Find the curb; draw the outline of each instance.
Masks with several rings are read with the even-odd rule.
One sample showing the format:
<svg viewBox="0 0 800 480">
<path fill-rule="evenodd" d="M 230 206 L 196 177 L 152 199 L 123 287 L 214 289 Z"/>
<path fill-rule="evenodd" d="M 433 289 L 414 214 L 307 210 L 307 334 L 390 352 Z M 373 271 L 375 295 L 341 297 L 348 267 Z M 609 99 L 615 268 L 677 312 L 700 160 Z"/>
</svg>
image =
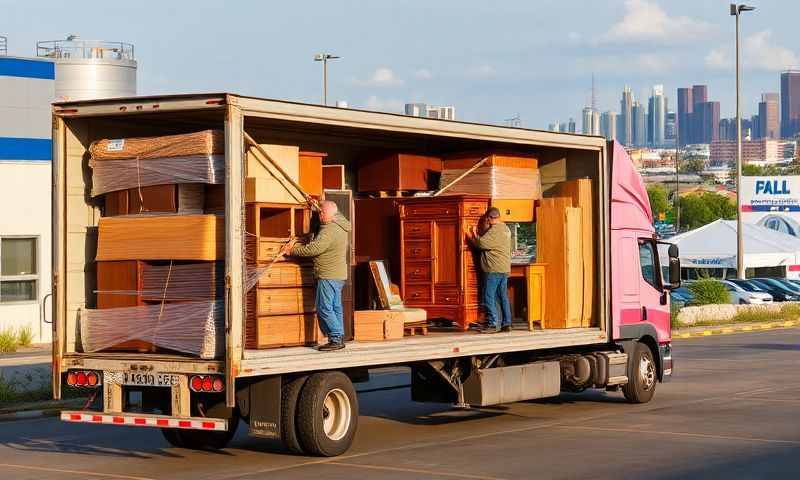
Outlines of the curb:
<svg viewBox="0 0 800 480">
<path fill-rule="evenodd" d="M 60 407 L 51 409 L 35 410 L 24 411 L 0 414 L 0 423 L 24 420 L 53 417 L 58 416 L 62 408 Z"/>
<path fill-rule="evenodd" d="M 786 328 L 800 326 L 800 320 L 790 321 L 740 326 L 722 326 L 718 328 L 713 328 L 691 332 L 674 334 L 672 338 L 678 338 L 683 339 L 705 337 L 715 335 L 722 335 L 747 332 Z"/>
</svg>

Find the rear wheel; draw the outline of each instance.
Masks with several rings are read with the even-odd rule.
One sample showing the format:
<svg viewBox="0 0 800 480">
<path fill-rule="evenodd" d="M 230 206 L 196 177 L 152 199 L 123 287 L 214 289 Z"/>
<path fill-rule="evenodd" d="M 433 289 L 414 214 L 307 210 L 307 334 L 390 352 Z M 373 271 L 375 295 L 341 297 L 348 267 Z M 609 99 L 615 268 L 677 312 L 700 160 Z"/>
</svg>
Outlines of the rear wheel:
<svg viewBox="0 0 800 480">
<path fill-rule="evenodd" d="M 297 415 L 297 424 L 300 444 L 306 453 L 322 456 L 336 456 L 345 452 L 351 445 L 357 428 L 358 416 L 358 402 L 355 390 L 349 378 L 341 372 L 323 372 L 312 375 L 306 383 L 301 392 Z"/>
<path fill-rule="evenodd" d="M 634 359 L 632 363 L 633 367 L 632 371 L 628 373 L 629 380 L 627 384 L 623 386 L 623 392 L 626 399 L 631 403 L 646 403 L 651 400 L 655 392 L 657 381 L 657 370 L 653 355 L 649 347 L 642 343 L 636 343 L 636 347 L 632 353 Z"/>
<path fill-rule="evenodd" d="M 281 405 L 281 438 L 285 446 L 291 453 L 300 454 L 304 453 L 298 437 L 297 424 L 296 420 L 297 412 L 297 407 L 301 391 L 308 379 L 307 375 L 296 378 L 282 386 Z"/>
</svg>

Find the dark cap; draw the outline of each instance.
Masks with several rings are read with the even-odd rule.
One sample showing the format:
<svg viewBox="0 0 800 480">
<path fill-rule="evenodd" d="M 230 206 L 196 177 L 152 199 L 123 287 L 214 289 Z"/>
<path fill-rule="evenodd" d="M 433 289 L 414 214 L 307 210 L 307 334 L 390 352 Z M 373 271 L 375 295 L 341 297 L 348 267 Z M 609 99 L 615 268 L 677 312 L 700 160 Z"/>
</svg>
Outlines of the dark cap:
<svg viewBox="0 0 800 480">
<path fill-rule="evenodd" d="M 498 218 L 502 215 L 501 214 L 498 208 L 494 207 L 490 207 L 486 212 L 486 217 L 491 218 Z"/>
</svg>

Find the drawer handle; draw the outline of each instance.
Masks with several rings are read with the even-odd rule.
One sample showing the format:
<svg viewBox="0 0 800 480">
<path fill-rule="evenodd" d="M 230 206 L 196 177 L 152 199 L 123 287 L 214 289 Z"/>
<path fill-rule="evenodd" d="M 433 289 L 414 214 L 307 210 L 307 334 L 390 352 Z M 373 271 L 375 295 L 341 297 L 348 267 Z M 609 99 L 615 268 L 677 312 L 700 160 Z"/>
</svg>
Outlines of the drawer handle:
<svg viewBox="0 0 800 480">
<path fill-rule="evenodd" d="M 421 295 L 417 292 L 413 292 L 411 296 L 415 298 L 420 296 Z"/>
<path fill-rule="evenodd" d="M 450 212 L 450 211 L 446 209 L 444 212 L 445 214 L 449 214 Z"/>
<path fill-rule="evenodd" d="M 451 297 L 445 297 L 445 301 L 448 302 L 452 301 Z"/>
<path fill-rule="evenodd" d="M 421 231 L 421 228 L 417 227 L 414 227 L 410 230 L 413 232 L 417 232 Z"/>
<path fill-rule="evenodd" d="M 415 275 L 419 275 L 421 272 L 422 271 L 418 269 L 414 271 L 413 274 Z"/>
<path fill-rule="evenodd" d="M 412 255 L 417 255 L 421 253 L 421 249 L 419 248 L 413 248 L 412 251 Z"/>
</svg>

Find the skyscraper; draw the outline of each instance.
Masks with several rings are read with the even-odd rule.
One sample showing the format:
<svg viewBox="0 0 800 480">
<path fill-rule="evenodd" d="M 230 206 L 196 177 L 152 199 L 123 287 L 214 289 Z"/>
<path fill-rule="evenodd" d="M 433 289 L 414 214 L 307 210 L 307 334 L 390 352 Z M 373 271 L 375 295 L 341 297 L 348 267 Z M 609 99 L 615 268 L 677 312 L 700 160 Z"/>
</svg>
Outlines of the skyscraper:
<svg viewBox="0 0 800 480">
<path fill-rule="evenodd" d="M 666 115 L 665 130 L 665 141 L 675 141 L 677 116 L 675 112 L 668 110 Z"/>
<path fill-rule="evenodd" d="M 693 104 L 704 103 L 708 101 L 708 89 L 707 85 L 692 85 L 692 98 Z"/>
<path fill-rule="evenodd" d="M 649 140 L 652 145 L 656 146 L 660 146 L 664 145 L 666 116 L 665 106 L 665 99 L 663 93 L 663 85 L 654 85 L 649 104 L 649 120 L 650 124 L 648 130 L 651 132 Z"/>
<path fill-rule="evenodd" d="M 632 126 L 632 135 L 633 139 L 632 144 L 635 146 L 645 146 L 647 137 L 646 118 L 644 106 L 640 102 L 634 101 L 632 108 L 632 115 L 633 119 Z"/>
<path fill-rule="evenodd" d="M 694 135 L 695 143 L 710 143 L 719 139 L 719 113 L 720 103 L 715 101 L 694 104 L 693 121 L 696 131 Z"/>
<path fill-rule="evenodd" d="M 781 106 L 781 114 L 780 129 L 782 138 L 791 138 L 800 131 L 800 70 L 796 69 L 791 69 L 781 73 L 781 90 L 780 94 Z"/>
<path fill-rule="evenodd" d="M 735 140 L 736 135 L 734 126 L 735 124 L 735 119 L 725 118 L 720 120 L 719 125 L 719 140 Z"/>
<path fill-rule="evenodd" d="M 633 144 L 633 136 L 632 132 L 633 126 L 632 110 L 633 102 L 633 96 L 630 88 L 626 85 L 623 90 L 622 97 L 620 103 L 619 126 L 618 137 L 618 141 L 624 145 L 629 145 Z"/>
<path fill-rule="evenodd" d="M 600 128 L 600 112 L 596 110 L 592 110 L 592 135 L 599 136 L 601 135 Z"/>
<path fill-rule="evenodd" d="M 582 111 L 582 126 L 581 133 L 585 135 L 591 135 L 593 131 L 592 125 L 593 117 L 593 111 L 591 107 L 585 107 Z"/>
<path fill-rule="evenodd" d="M 689 88 L 678 88 L 677 93 L 677 110 L 676 125 L 678 141 L 681 146 L 691 143 L 690 139 L 691 125 L 691 115 L 693 111 L 693 105 L 692 96 L 693 90 Z"/>
<path fill-rule="evenodd" d="M 601 134 L 608 140 L 617 140 L 617 113 L 612 111 L 607 111 L 602 114 L 600 120 L 600 124 Z"/>
<path fill-rule="evenodd" d="M 779 97 L 778 93 L 762 93 L 762 100 L 759 104 L 759 138 L 779 139 L 780 135 L 780 130 L 779 126 L 780 122 L 778 107 L 779 103 Z"/>
<path fill-rule="evenodd" d="M 750 117 L 750 128 L 749 133 L 743 126 L 742 130 L 742 134 L 743 138 L 748 137 L 753 140 L 764 138 L 764 133 L 761 127 L 760 115 L 755 114 Z"/>
<path fill-rule="evenodd" d="M 566 130 L 570 133 L 576 133 L 576 123 L 574 119 L 572 118 L 570 118 L 568 124 L 568 130 Z"/>
</svg>

